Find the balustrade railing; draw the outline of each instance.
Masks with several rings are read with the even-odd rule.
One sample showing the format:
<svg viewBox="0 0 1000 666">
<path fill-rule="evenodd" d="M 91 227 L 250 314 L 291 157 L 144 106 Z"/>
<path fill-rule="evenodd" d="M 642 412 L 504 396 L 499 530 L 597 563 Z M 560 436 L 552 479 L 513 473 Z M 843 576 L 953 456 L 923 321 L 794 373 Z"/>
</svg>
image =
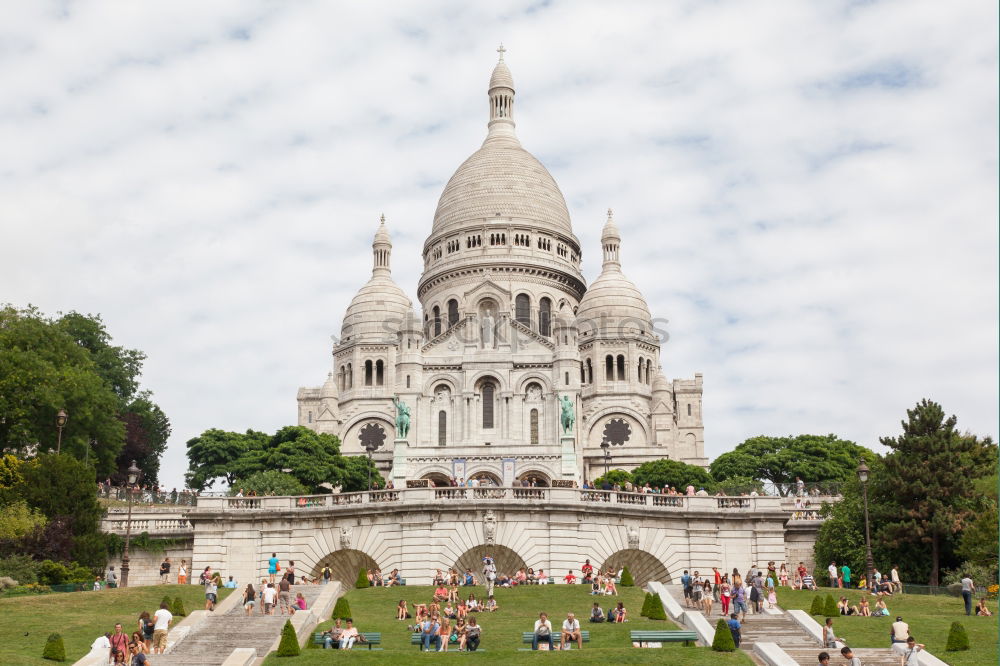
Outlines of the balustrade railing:
<svg viewBox="0 0 1000 666">
<path fill-rule="evenodd" d="M 131 532 L 135 534 L 146 532 L 151 535 L 184 533 L 193 529 L 192 523 L 185 518 L 167 518 L 161 519 L 133 518 L 131 522 Z M 120 534 L 125 534 L 128 523 L 128 518 L 113 517 L 105 519 L 102 524 L 104 531 Z"/>
</svg>

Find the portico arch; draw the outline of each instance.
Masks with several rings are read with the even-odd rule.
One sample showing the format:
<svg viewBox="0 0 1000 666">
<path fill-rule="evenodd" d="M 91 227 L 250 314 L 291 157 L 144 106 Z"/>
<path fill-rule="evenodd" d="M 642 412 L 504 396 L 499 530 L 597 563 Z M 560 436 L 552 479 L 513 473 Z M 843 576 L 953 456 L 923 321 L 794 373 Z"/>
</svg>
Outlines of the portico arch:
<svg viewBox="0 0 1000 666">
<path fill-rule="evenodd" d="M 469 472 L 469 480 L 475 479 L 481 483 L 486 483 L 486 485 L 502 486 L 502 480 L 498 475 L 492 472 L 483 470 Z"/>
<path fill-rule="evenodd" d="M 431 472 L 423 475 L 420 479 L 431 480 L 435 485 L 435 487 L 447 487 L 451 485 L 450 478 L 447 474 L 440 472 Z"/>
<path fill-rule="evenodd" d="M 548 487 L 551 485 L 548 473 L 532 469 L 525 471 L 518 475 L 517 480 L 520 482 L 525 480 L 535 482 L 535 487 Z"/>
<path fill-rule="evenodd" d="M 331 569 L 332 579 L 340 582 L 349 588 L 353 588 L 360 569 L 366 570 L 379 568 L 375 560 L 370 556 L 362 551 L 351 549 L 342 549 L 334 552 L 318 560 L 310 573 L 311 578 L 321 578 L 323 569 L 326 565 Z"/>
<path fill-rule="evenodd" d="M 483 558 L 488 556 L 493 558 L 497 567 L 497 574 L 513 575 L 521 568 L 527 568 L 525 561 L 517 552 L 505 546 L 499 545 L 480 545 L 467 550 L 456 560 L 455 569 L 463 574 L 468 570 L 472 571 L 478 579 L 482 580 Z"/>
<path fill-rule="evenodd" d="M 632 575 L 637 586 L 643 586 L 651 580 L 667 584 L 671 581 L 668 570 L 658 558 L 645 551 L 637 549 L 624 549 L 614 553 L 605 560 L 601 567 L 602 572 L 611 569 L 617 571 L 626 566 Z"/>
</svg>

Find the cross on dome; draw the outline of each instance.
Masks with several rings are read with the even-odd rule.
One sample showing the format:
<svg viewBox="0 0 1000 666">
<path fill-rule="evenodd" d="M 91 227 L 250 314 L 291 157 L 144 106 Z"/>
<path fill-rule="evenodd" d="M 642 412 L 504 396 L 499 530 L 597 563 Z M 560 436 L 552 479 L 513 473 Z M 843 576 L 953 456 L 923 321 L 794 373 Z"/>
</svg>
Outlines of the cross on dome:
<svg viewBox="0 0 1000 666">
<path fill-rule="evenodd" d="M 499 62 L 503 62 L 504 57 L 504 53 L 507 51 L 501 42 L 498 48 L 497 47 L 497 51 L 499 54 Z"/>
</svg>

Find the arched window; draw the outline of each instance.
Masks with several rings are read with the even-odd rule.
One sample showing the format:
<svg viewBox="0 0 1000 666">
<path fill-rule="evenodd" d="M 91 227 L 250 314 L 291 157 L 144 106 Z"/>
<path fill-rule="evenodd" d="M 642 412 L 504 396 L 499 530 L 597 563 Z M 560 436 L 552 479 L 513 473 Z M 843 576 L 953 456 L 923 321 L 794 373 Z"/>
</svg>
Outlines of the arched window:
<svg viewBox="0 0 1000 666">
<path fill-rule="evenodd" d="M 530 443 L 536 446 L 539 442 L 539 413 L 537 409 L 532 409 L 530 412 Z"/>
<path fill-rule="evenodd" d="M 347 388 L 352 390 L 353 386 L 353 367 L 351 363 L 348 363 L 347 368 L 347 372 L 346 376 L 347 382 Z"/>
<path fill-rule="evenodd" d="M 405 385 L 408 390 L 411 386 L 411 382 L 410 375 L 406 375 L 405 381 Z"/>
<path fill-rule="evenodd" d="M 623 355 L 618 355 L 617 360 L 617 377 L 619 381 L 625 381 L 626 377 L 625 358 Z"/>
<path fill-rule="evenodd" d="M 581 384 L 586 384 L 586 369 L 585 364 L 582 360 L 580 363 L 580 378 Z"/>
<path fill-rule="evenodd" d="M 485 382 L 482 386 L 481 392 L 482 396 L 482 428 L 494 428 L 494 401 L 495 387 L 492 382 Z"/>
<path fill-rule="evenodd" d="M 339 369 L 338 374 L 338 385 L 340 390 L 342 391 L 346 390 L 345 375 L 345 366 L 342 365 Z"/>
<path fill-rule="evenodd" d="M 551 327 L 550 323 L 551 317 L 551 311 L 552 301 L 547 297 L 543 297 L 539 303 L 539 334 L 545 336 L 549 336 Z"/>
<path fill-rule="evenodd" d="M 383 360 L 378 360 L 376 363 L 376 374 L 375 381 L 376 385 L 381 386 L 384 384 L 384 364 Z"/>
<path fill-rule="evenodd" d="M 450 299 L 447 304 L 448 312 L 448 328 L 450 328 L 459 322 L 458 303 L 456 299 Z"/>
<path fill-rule="evenodd" d="M 591 384 L 593 383 L 593 367 L 591 359 L 588 358 L 586 361 L 586 370 L 587 374 L 586 379 L 586 383 Z"/>
<path fill-rule="evenodd" d="M 445 446 L 447 442 L 447 415 L 445 411 L 441 410 L 438 415 L 438 446 Z"/>
<path fill-rule="evenodd" d="M 688 403 L 687 406 L 687 415 L 690 416 L 692 415 L 692 407 L 690 403 Z"/>
<path fill-rule="evenodd" d="M 371 360 L 366 360 L 364 366 L 364 386 L 371 386 L 373 377 L 373 365 Z"/>
<path fill-rule="evenodd" d="M 614 381 L 614 360 L 612 355 L 606 355 L 606 381 Z"/>
<path fill-rule="evenodd" d="M 640 357 L 638 361 L 637 380 L 639 383 L 643 383 L 644 360 Z"/>
<path fill-rule="evenodd" d="M 645 376 L 647 384 L 651 384 L 652 364 L 651 360 L 646 360 L 646 374 Z"/>
<path fill-rule="evenodd" d="M 433 334 L 435 337 L 441 334 L 441 317 L 440 310 L 439 306 L 434 306 L 432 311 L 433 313 Z"/>
<path fill-rule="evenodd" d="M 530 326 L 530 297 L 526 294 L 518 294 L 515 300 L 515 320 L 526 326 Z"/>
<path fill-rule="evenodd" d="M 310 425 L 313 421 L 313 415 L 312 411 L 309 411 L 308 414 L 308 423 L 310 423 Z"/>
</svg>

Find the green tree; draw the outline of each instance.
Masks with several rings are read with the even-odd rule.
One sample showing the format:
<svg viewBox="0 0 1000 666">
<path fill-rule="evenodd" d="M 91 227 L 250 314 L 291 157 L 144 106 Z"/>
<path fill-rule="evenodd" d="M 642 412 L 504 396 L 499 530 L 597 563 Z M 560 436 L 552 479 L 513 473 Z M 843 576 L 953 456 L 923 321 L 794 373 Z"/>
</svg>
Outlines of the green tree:
<svg viewBox="0 0 1000 666">
<path fill-rule="evenodd" d="M 639 615 L 643 617 L 648 617 L 649 610 L 652 602 L 653 594 L 646 592 L 641 610 Z"/>
<path fill-rule="evenodd" d="M 823 609 L 823 615 L 826 617 L 839 617 L 839 610 L 837 606 L 837 602 L 831 594 L 827 594 L 825 598 Z"/>
<path fill-rule="evenodd" d="M 794 437 L 782 437 L 760 436 L 749 438 L 729 452 L 722 454 L 711 463 L 710 472 L 715 479 L 722 480 L 738 477 L 767 481 L 784 486 L 782 495 L 794 486 L 796 476 L 807 482 L 838 481 L 847 481 L 855 475 L 858 463 L 862 458 L 869 461 L 875 457 L 873 452 L 854 443 L 830 434 L 825 436 L 815 435 L 801 435 Z"/>
<path fill-rule="evenodd" d="M 880 536 L 893 546 L 900 547 L 907 545 L 929 548 L 927 555 L 930 563 L 929 585 L 938 585 L 943 550 L 976 514 L 975 480 L 990 476 L 996 469 L 997 449 L 990 438 L 982 440 L 972 435 L 959 433 L 956 428 L 957 420 L 955 416 L 946 417 L 940 404 L 924 399 L 913 409 L 907 411 L 907 420 L 902 421 L 902 434 L 897 437 L 884 437 L 879 440 L 892 451 L 885 457 L 885 488 L 901 510 L 880 515 L 881 523 Z"/>
<path fill-rule="evenodd" d="M 48 637 L 44 646 L 42 656 L 43 659 L 62 662 L 66 660 L 64 642 L 60 634 L 56 633 L 52 633 Z"/>
<path fill-rule="evenodd" d="M 946 645 L 946 651 L 950 652 L 967 650 L 970 648 L 968 635 L 964 625 L 959 622 L 953 622 L 950 628 Z"/>
<path fill-rule="evenodd" d="M 624 587 L 631 587 L 635 586 L 634 579 L 628 567 L 624 566 L 622 572 L 620 581 L 620 585 Z"/>
<path fill-rule="evenodd" d="M 736 649 L 735 642 L 730 629 L 725 619 L 721 618 L 717 621 L 714 640 L 713 638 L 712 650 L 722 652 L 734 652 Z"/>
<path fill-rule="evenodd" d="M 245 494 L 252 491 L 259 495 L 304 495 L 310 491 L 304 486 L 292 475 L 272 469 L 255 473 L 244 479 L 237 480 L 235 485 L 230 488 L 230 494 L 234 494 L 241 489 Z"/>
<path fill-rule="evenodd" d="M 661 459 L 644 463 L 638 466 L 632 473 L 634 483 L 639 486 L 643 486 L 647 483 L 654 487 L 671 486 L 681 491 L 688 485 L 693 485 L 696 489 L 704 488 L 708 491 L 714 491 L 714 481 L 710 474 L 700 467 L 669 459 Z"/>
<path fill-rule="evenodd" d="M 652 620 L 666 620 L 666 615 L 661 601 L 654 595 L 653 603 L 651 603 L 647 617 Z"/>
<path fill-rule="evenodd" d="M 348 618 L 352 617 L 351 609 L 348 601 L 346 597 L 342 596 L 336 601 L 331 617 L 334 620 L 338 619 L 345 620 Z"/>
<path fill-rule="evenodd" d="M 994 572 L 994 580 L 999 566 L 998 557 L 1000 550 L 1000 539 L 998 533 L 998 525 L 1000 521 L 997 492 L 998 486 L 998 473 L 991 476 L 982 478 L 975 482 L 979 505 L 979 509 L 975 516 L 968 522 L 960 537 L 956 551 L 958 557 L 977 566 L 986 568 Z"/>
<path fill-rule="evenodd" d="M 336 473 L 330 483 L 334 486 L 340 486 L 342 492 L 353 492 L 366 490 L 370 469 L 372 484 L 381 488 L 385 488 L 385 481 L 377 469 L 373 461 L 369 461 L 368 456 L 346 456 L 340 455 L 335 464 Z"/>
<path fill-rule="evenodd" d="M 73 536 L 96 534 L 103 511 L 98 503 L 94 487 L 94 472 L 92 467 L 68 455 L 43 454 L 21 466 L 23 480 L 17 491 L 30 506 L 41 511 L 47 518 L 68 517 Z"/>
<path fill-rule="evenodd" d="M 764 486 L 763 482 L 749 477 L 733 476 L 715 483 L 715 490 L 728 495 L 738 496 L 744 494 L 749 494 L 756 491 L 759 494 L 764 494 Z"/>
<path fill-rule="evenodd" d="M 112 476 L 113 483 L 126 484 L 127 471 L 133 460 L 143 473 L 142 482 L 157 486 L 161 458 L 166 449 L 171 430 L 170 421 L 160 407 L 151 401 L 149 391 L 139 393 L 127 406 L 122 416 L 125 427 L 125 440 L 123 448 L 116 460 L 116 471 Z"/>
<path fill-rule="evenodd" d="M 237 478 L 247 477 L 254 473 L 267 469 L 263 455 L 254 455 L 258 452 L 263 454 L 268 437 L 265 433 L 249 430 L 244 433 L 229 432 L 217 429 L 210 429 L 187 441 L 187 454 L 189 462 L 189 470 L 186 476 L 187 485 L 197 491 L 212 487 L 216 480 L 223 479 L 231 486 Z M 253 459 L 257 464 L 249 465 L 249 459 Z"/>
<path fill-rule="evenodd" d="M 282 630 L 279 645 L 275 653 L 276 657 L 291 657 L 300 655 L 300 649 L 296 633 L 289 620 L 286 620 Z"/>
<path fill-rule="evenodd" d="M 355 585 L 356 588 L 361 589 L 370 587 L 370 582 L 367 576 L 367 571 L 363 568 L 359 569 L 359 570 Z"/>
<path fill-rule="evenodd" d="M 606 480 L 612 487 L 616 484 L 623 488 L 627 482 L 632 482 L 632 474 L 626 471 L 619 469 L 612 469 L 606 474 L 600 476 L 594 480 L 594 486 L 600 489 Z"/>
<path fill-rule="evenodd" d="M 818 616 L 823 614 L 824 607 L 824 603 L 822 597 L 816 594 L 813 599 L 810 608 L 810 615 Z"/>
<path fill-rule="evenodd" d="M 15 540 L 20 539 L 34 531 L 45 526 L 47 519 L 38 509 L 30 508 L 25 500 L 19 500 L 5 505 L 0 505 L 0 540 Z"/>
<path fill-rule="evenodd" d="M 181 597 L 177 596 L 173 601 L 171 608 L 171 614 L 177 617 L 182 617 L 186 616 L 186 610 Z"/>
</svg>

